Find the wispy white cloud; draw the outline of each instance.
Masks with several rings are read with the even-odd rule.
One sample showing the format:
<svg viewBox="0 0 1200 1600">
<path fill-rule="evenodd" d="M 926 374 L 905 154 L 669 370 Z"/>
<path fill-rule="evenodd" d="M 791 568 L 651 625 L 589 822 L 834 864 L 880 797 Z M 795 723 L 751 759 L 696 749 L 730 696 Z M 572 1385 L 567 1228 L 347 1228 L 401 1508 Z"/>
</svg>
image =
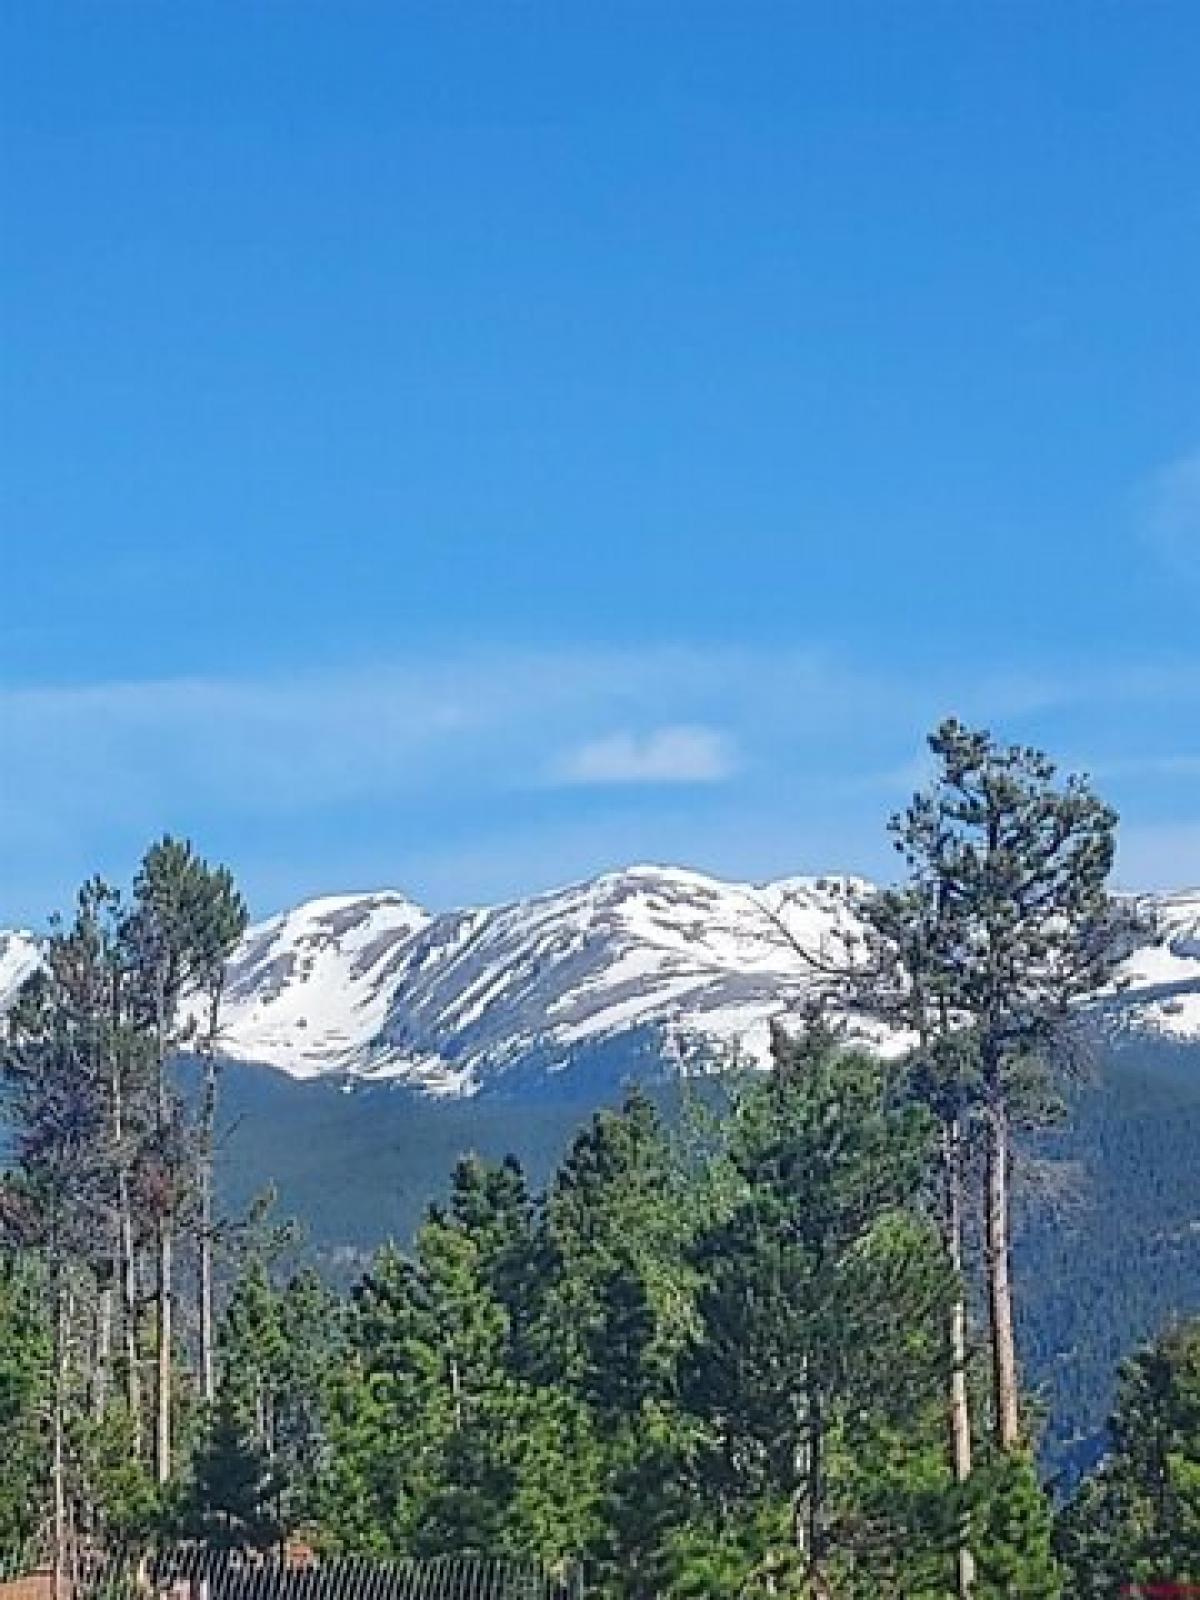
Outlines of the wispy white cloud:
<svg viewBox="0 0 1200 1600">
<path fill-rule="evenodd" d="M 688 784 L 721 782 L 732 776 L 738 767 L 733 741 L 723 732 L 712 727 L 679 725 L 659 728 L 643 734 L 624 731 L 589 740 L 566 752 L 551 765 L 551 781 L 568 785 L 647 784 Z"/>
<path fill-rule="evenodd" d="M 789 730 L 799 738 L 860 714 L 889 690 L 850 668 L 801 649 L 766 651 L 652 647 L 621 650 L 517 651 L 382 663 L 369 669 L 248 678 L 200 678 L 0 688 L 0 845 L 20 821 L 40 827 L 49 815 L 79 826 L 98 816 L 145 826 L 164 813 L 220 807 L 231 815 L 262 816 L 309 811 L 344 802 L 434 791 L 464 772 L 484 791 L 507 791 L 539 785 L 564 749 L 580 752 L 576 781 L 713 781 L 733 766 L 733 737 L 792 703 Z M 611 734 L 614 727 L 659 730 L 647 738 Z"/>
<path fill-rule="evenodd" d="M 589 815 L 590 856 L 618 860 L 627 851 L 689 857 L 698 796 L 736 791 L 717 782 L 746 757 L 772 771 L 834 771 L 847 762 L 892 760 L 888 750 L 864 756 L 850 731 L 876 726 L 885 742 L 913 709 L 901 684 L 807 647 L 663 647 L 500 649 L 378 662 L 369 668 L 299 671 L 290 675 L 0 686 L 0 926 L 67 902 L 76 882 L 95 869 L 123 878 L 148 840 L 164 829 L 189 834 L 238 870 L 260 910 L 298 894 L 336 887 L 345 880 L 394 882 L 397 864 L 422 856 L 469 859 L 472 839 L 487 836 L 498 862 L 479 882 L 501 880 L 504 844 L 520 825 L 545 831 L 562 824 L 585 777 L 613 802 Z M 685 815 L 637 849 L 669 792 Z M 619 823 L 636 781 L 659 785 L 655 801 Z M 597 745 L 574 762 L 575 785 L 547 780 L 557 763 Z M 475 872 L 464 865 L 455 900 L 476 897 Z M 637 730 L 642 738 L 612 742 L 615 730 Z"/>
<path fill-rule="evenodd" d="M 286 677 L 187 678 L 73 685 L 0 686 L 0 850 L 47 849 L 48 832 L 78 834 L 98 826 L 152 829 L 218 810 L 231 817 L 292 816 L 346 803 L 436 792 L 463 776 L 482 797 L 538 785 L 558 751 L 606 737 L 613 727 L 692 729 L 753 716 L 755 687 L 772 679 L 829 717 L 868 691 L 852 674 L 800 650 L 772 653 L 662 649 L 515 651 L 391 662 L 353 671 L 298 672 Z M 722 756 L 715 742 L 675 734 L 660 747 L 636 753 L 644 764 L 712 771 Z"/>
<path fill-rule="evenodd" d="M 1061 677 L 1031 661 L 957 677 L 951 705 L 938 674 L 870 667 L 818 649 L 767 645 L 492 651 L 381 662 L 369 668 L 261 676 L 64 685 L 0 686 L 0 926 L 65 902 L 75 882 L 93 869 L 123 874 L 147 839 L 164 828 L 193 834 L 202 848 L 219 851 L 257 891 L 256 907 L 344 882 L 391 881 L 423 860 L 439 862 L 436 887 L 461 900 L 525 876 L 524 863 L 554 860 L 564 869 L 648 855 L 742 873 L 862 862 L 857 841 L 880 836 L 883 815 L 921 779 L 921 735 L 947 710 L 992 727 L 1000 736 L 1040 740 L 1042 707 L 1053 707 L 1052 748 L 1069 738 L 1077 766 L 1113 749 L 1112 707 L 1137 705 L 1146 779 L 1188 778 L 1192 758 L 1178 754 L 1178 730 L 1200 699 L 1200 669 L 1194 661 L 1111 662 L 1091 676 L 1078 666 Z M 488 861 L 471 850 L 485 839 Z"/>
<path fill-rule="evenodd" d="M 1195 574 L 1200 573 L 1200 448 L 1165 465 L 1152 475 L 1138 495 L 1139 522 L 1144 536 L 1153 549 L 1176 570 Z"/>
<path fill-rule="evenodd" d="M 450 739 L 469 719 L 468 711 L 449 689 L 368 675 L 284 680 L 171 680 L 9 690 L 0 693 L 0 736 L 14 776 L 0 800 L 0 812 L 15 805 L 18 791 L 32 804 L 88 814 L 100 807 L 139 814 L 178 797 L 200 805 L 218 799 L 249 813 L 350 796 L 364 787 L 403 783 L 423 750 Z"/>
</svg>

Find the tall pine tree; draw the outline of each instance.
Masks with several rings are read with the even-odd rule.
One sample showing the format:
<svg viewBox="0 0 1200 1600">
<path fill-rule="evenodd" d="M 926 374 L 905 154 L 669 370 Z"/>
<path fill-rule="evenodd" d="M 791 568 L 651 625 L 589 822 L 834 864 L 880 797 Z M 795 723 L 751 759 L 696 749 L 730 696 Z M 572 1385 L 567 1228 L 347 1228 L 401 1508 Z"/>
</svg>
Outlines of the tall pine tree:
<svg viewBox="0 0 1200 1600">
<path fill-rule="evenodd" d="M 916 1555 L 924 1525 L 947 1576 L 946 1517 L 926 1513 L 885 1536 L 866 1512 L 864 1470 L 890 1429 L 906 1438 L 914 1463 L 928 1458 L 936 1432 L 938 1388 L 944 1364 L 941 1329 L 954 1284 L 921 1201 L 930 1153 L 931 1127 L 921 1110 L 891 1106 L 886 1071 L 867 1055 L 845 1051 L 820 1031 L 795 1042 L 777 1032 L 772 1078 L 747 1094 L 732 1128 L 730 1158 L 738 1181 L 732 1206 L 697 1245 L 703 1326 L 692 1358 L 687 1395 L 708 1432 L 699 1485 L 719 1524 L 774 1516 L 773 1544 L 760 1557 L 783 1565 L 816 1596 L 856 1584 L 879 1595 L 903 1551 Z M 949 1474 L 932 1465 L 936 1503 L 949 1506 L 952 1496 Z"/>
</svg>

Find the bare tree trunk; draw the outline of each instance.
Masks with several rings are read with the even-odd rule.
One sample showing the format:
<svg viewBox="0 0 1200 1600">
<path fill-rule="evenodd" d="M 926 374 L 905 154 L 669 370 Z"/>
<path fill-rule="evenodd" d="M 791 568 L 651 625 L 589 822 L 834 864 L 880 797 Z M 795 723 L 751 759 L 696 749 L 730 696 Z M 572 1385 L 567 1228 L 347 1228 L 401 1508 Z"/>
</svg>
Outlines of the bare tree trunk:
<svg viewBox="0 0 1200 1600">
<path fill-rule="evenodd" d="M 809 1442 L 807 1455 L 808 1483 L 807 1495 L 808 1529 L 807 1541 L 811 1573 L 815 1588 L 820 1586 L 825 1553 L 824 1526 L 824 1454 L 823 1421 L 816 1398 L 810 1395 L 808 1409 Z"/>
<path fill-rule="evenodd" d="M 144 1445 L 138 1343 L 138 1312 L 137 1267 L 130 1195 L 129 1164 L 125 1144 L 126 1137 L 124 1095 L 119 1048 L 113 1047 L 110 1057 L 110 1091 L 113 1141 L 116 1165 L 117 1211 L 113 1269 L 115 1282 L 119 1287 L 125 1371 L 126 1401 L 131 1427 L 131 1450 L 135 1460 L 141 1460 Z M 115 1030 L 119 1014 L 119 999 L 114 991 L 113 1008 Z"/>
<path fill-rule="evenodd" d="M 72 1298 L 64 1264 L 60 1260 L 57 1266 L 51 1456 L 53 1520 L 53 1548 L 52 1563 L 54 1600 L 67 1600 L 69 1587 L 69 1530 L 65 1436 L 69 1378 L 71 1327 L 73 1313 Z"/>
<path fill-rule="evenodd" d="M 157 1482 L 165 1485 L 170 1479 L 172 1467 L 173 1401 L 174 1190 L 175 1172 L 163 1170 L 164 1185 L 158 1229 L 156 1354 L 157 1358 L 155 1467 Z M 166 989 L 164 977 L 160 974 L 158 980 L 156 1043 L 157 1067 L 158 1129 L 161 1143 L 165 1145 L 170 1119 L 166 1055 Z"/>
<path fill-rule="evenodd" d="M 138 1333 L 139 1300 L 137 1260 L 130 1201 L 128 1172 L 123 1166 L 118 1178 L 119 1200 L 119 1251 L 126 1392 L 132 1435 L 132 1452 L 136 1460 L 142 1459 L 144 1447 L 144 1429 Z"/>
<path fill-rule="evenodd" d="M 200 1196 L 200 1239 L 198 1263 L 199 1285 L 199 1323 L 201 1382 L 204 1401 L 210 1406 L 214 1403 L 216 1395 L 213 1318 L 213 1268 L 212 1237 L 213 1223 L 211 1161 L 206 1158 L 201 1169 Z"/>
<path fill-rule="evenodd" d="M 157 1427 L 155 1460 L 157 1481 L 162 1485 L 168 1482 L 172 1472 L 173 1330 L 173 1260 L 174 1238 L 172 1218 L 165 1213 L 159 1224 L 158 1247 L 157 1403 L 156 1412 Z"/>
<path fill-rule="evenodd" d="M 824 1460 L 824 1422 L 819 1401 L 808 1375 L 808 1365 L 804 1363 L 803 1419 L 795 1454 L 794 1468 L 796 1484 L 792 1507 L 792 1538 L 799 1564 L 814 1600 L 827 1600 L 829 1592 L 824 1570 L 825 1553 Z"/>
<path fill-rule="evenodd" d="M 1009 1126 L 1007 1107 L 994 1095 L 987 1108 L 985 1247 L 995 1401 L 995 1428 L 998 1445 L 1006 1452 L 1015 1449 L 1021 1436 L 1010 1261 Z"/>
<path fill-rule="evenodd" d="M 448 1355 L 448 1370 L 456 1431 L 462 1431 L 464 1424 L 464 1413 L 461 1370 L 456 1353 L 451 1346 Z"/>
<path fill-rule="evenodd" d="M 810 1476 L 809 1463 L 809 1443 L 806 1436 L 796 1447 L 793 1465 L 793 1472 L 796 1485 L 792 1501 L 792 1539 L 802 1570 L 807 1570 L 810 1557 L 810 1536 L 811 1528 L 807 1500 Z"/>
<path fill-rule="evenodd" d="M 211 997 L 207 1032 L 203 1044 L 204 1066 L 204 1086 L 200 1136 L 199 1169 L 199 1251 L 198 1255 L 200 1360 L 202 1391 L 205 1402 L 211 1406 L 216 1398 L 213 1291 L 214 1212 L 213 1207 L 215 1132 L 218 1087 L 215 1048 L 219 1001 L 218 993 Z"/>
<path fill-rule="evenodd" d="M 967 1378 L 967 1306 L 962 1279 L 964 1262 L 963 1237 L 963 1133 L 961 1120 L 954 1116 L 943 1125 L 944 1207 L 945 1242 L 949 1259 L 958 1281 L 949 1324 L 950 1381 L 949 1392 L 949 1421 L 952 1466 L 957 1484 L 966 1485 L 972 1473 L 972 1439 Z M 975 1586 L 976 1564 L 970 1545 L 970 1525 L 963 1525 L 956 1552 L 956 1571 L 959 1600 L 969 1600 Z"/>
<path fill-rule="evenodd" d="M 112 1359 L 115 1305 L 114 1286 L 109 1282 L 98 1292 L 95 1308 L 91 1394 L 91 1407 L 94 1420 L 101 1423 L 108 1408 L 110 1371 Z"/>
</svg>

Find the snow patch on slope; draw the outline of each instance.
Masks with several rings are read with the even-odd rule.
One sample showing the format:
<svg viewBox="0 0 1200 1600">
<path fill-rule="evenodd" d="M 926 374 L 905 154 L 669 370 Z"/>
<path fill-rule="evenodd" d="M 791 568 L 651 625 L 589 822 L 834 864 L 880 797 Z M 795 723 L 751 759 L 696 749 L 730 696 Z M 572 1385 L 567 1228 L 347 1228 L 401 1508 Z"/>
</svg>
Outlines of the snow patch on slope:
<svg viewBox="0 0 1200 1600">
<path fill-rule="evenodd" d="M 1184 1042 L 1200 1039 L 1200 889 L 1191 889 L 1149 898 L 1146 902 L 1158 923 L 1153 940 L 1133 952 L 1122 968 L 1122 1021 L 1127 1028 L 1151 1032 Z"/>
<path fill-rule="evenodd" d="M 392 954 L 428 921 L 428 914 L 398 892 L 319 898 L 251 927 L 229 967 L 222 1016 L 222 1048 L 225 1054 L 278 1067 L 300 1078 L 355 1067 L 364 1042 L 372 1038 L 385 1020 L 392 991 L 386 974 Z"/>
<path fill-rule="evenodd" d="M 21 987 L 39 966 L 40 958 L 37 942 L 31 934 L 16 931 L 12 932 L 0 932 L 0 1012 L 7 1008 Z"/>
</svg>

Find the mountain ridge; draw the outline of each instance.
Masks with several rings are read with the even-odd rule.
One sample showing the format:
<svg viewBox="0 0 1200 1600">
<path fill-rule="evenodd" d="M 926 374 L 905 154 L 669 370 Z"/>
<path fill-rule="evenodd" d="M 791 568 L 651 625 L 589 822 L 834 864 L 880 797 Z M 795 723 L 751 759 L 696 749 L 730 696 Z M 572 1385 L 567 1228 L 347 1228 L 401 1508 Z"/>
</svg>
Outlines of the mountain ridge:
<svg viewBox="0 0 1200 1600">
<path fill-rule="evenodd" d="M 431 913 L 397 890 L 321 896 L 251 925 L 229 965 L 220 1051 L 232 1059 L 278 1068 L 293 1077 L 398 1082 L 431 1096 L 459 1096 L 579 1070 L 587 1054 L 653 1036 L 666 1062 L 731 1053 L 758 1064 L 766 1059 L 772 1020 L 803 1003 L 821 963 L 853 940 L 858 926 L 846 890 L 870 885 L 846 875 L 792 876 L 762 883 L 730 881 L 682 867 L 640 864 L 497 905 Z M 1200 890 L 1143 897 L 1159 923 L 1155 935 L 1126 961 L 1120 985 L 1101 996 L 1121 1027 L 1183 1040 L 1200 1039 Z M 0 932 L 0 1009 L 37 964 L 37 942 L 28 934 Z M 880 1029 L 858 1025 L 877 1046 L 897 1043 Z"/>
<path fill-rule="evenodd" d="M 357 936 L 376 955 L 370 1000 L 360 1005 L 337 1050 L 321 1060 L 300 994 L 322 1003 L 314 948 L 344 964 L 344 992 L 352 995 L 365 976 L 349 942 L 333 929 L 323 901 L 313 902 L 252 929 L 231 965 L 224 1050 L 304 1076 L 310 1068 L 366 1079 L 399 1081 L 436 1095 L 475 1094 L 537 1054 L 546 1075 L 565 1069 L 581 1048 L 649 1027 L 660 1030 L 667 1053 L 685 1051 L 694 1039 L 764 1055 L 771 1016 L 801 997 L 810 980 L 783 930 L 813 952 L 846 919 L 838 889 L 847 879 L 790 878 L 762 885 L 731 883 L 683 868 L 640 864 L 511 902 L 412 916 L 409 929 Z M 290 939 L 304 947 L 293 966 L 299 986 L 283 1001 L 255 980 L 268 940 L 285 947 Z M 363 896 L 356 906 L 367 925 L 378 924 L 382 896 Z M 337 901 L 335 915 L 345 920 L 349 908 Z"/>
</svg>

